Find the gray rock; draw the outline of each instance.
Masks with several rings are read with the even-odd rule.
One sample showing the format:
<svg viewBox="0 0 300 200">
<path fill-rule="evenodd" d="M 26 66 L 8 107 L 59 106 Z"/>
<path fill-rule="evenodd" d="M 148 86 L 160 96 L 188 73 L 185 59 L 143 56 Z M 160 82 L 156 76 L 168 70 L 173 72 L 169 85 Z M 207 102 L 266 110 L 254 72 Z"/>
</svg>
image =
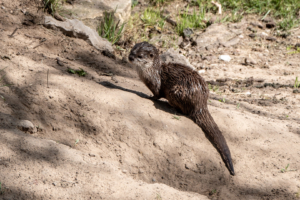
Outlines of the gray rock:
<svg viewBox="0 0 300 200">
<path fill-rule="evenodd" d="M 185 38 L 188 38 L 192 36 L 194 32 L 193 31 L 192 29 L 188 28 L 187 28 L 183 30 L 183 34 Z"/>
<path fill-rule="evenodd" d="M 221 44 L 225 47 L 233 46 L 239 43 L 240 39 L 239 37 L 236 37 L 224 43 L 219 43 Z"/>
<path fill-rule="evenodd" d="M 111 12 L 115 10 L 116 9 L 115 15 L 116 21 L 120 20 L 120 24 L 128 20 L 130 16 L 131 12 L 131 0 L 75 0 L 77 1 L 72 1 L 72 4 L 65 3 L 61 8 L 61 12 L 70 16 L 67 18 L 75 18 L 82 21 L 87 25 L 95 29 L 96 29 L 99 24 L 99 19 L 103 18 L 104 12 Z"/>
<path fill-rule="evenodd" d="M 250 24 L 255 27 L 259 27 L 259 28 L 263 29 L 264 27 L 261 23 L 255 22 L 251 22 Z"/>
<path fill-rule="evenodd" d="M 275 37 L 267 36 L 265 39 L 269 41 L 276 41 L 276 38 Z"/>
<path fill-rule="evenodd" d="M 187 66 L 195 70 L 195 67 L 192 65 L 191 65 L 189 61 L 184 55 L 180 54 L 173 49 L 168 49 L 166 52 L 160 55 L 160 60 L 164 63 L 168 64 L 169 63 L 179 63 Z"/>
<path fill-rule="evenodd" d="M 254 59 L 250 58 L 245 58 L 245 65 L 256 65 L 257 63 Z"/>
<path fill-rule="evenodd" d="M 20 120 L 18 124 L 17 125 L 18 128 L 22 131 L 26 132 L 31 133 L 31 134 L 36 132 L 36 130 L 37 132 L 36 127 L 32 124 L 33 123 L 27 120 Z"/>
<path fill-rule="evenodd" d="M 48 28 L 54 29 L 58 29 L 68 36 L 78 38 L 84 39 L 100 51 L 105 52 L 113 53 L 114 51 L 112 46 L 110 42 L 107 40 L 99 36 L 97 32 L 89 27 L 85 25 L 80 21 L 76 19 L 71 19 L 73 20 L 67 19 L 67 20 L 63 22 L 55 20 L 55 19 L 50 16 L 45 16 L 44 26 Z"/>
<path fill-rule="evenodd" d="M 204 33 L 200 34 L 196 39 L 197 45 L 199 48 L 204 47 L 204 48 L 210 45 L 212 45 L 216 43 L 220 43 L 224 44 L 229 41 L 237 35 L 233 32 L 228 30 L 227 26 L 226 26 L 223 24 L 214 24 L 210 26 L 209 26 Z"/>
</svg>

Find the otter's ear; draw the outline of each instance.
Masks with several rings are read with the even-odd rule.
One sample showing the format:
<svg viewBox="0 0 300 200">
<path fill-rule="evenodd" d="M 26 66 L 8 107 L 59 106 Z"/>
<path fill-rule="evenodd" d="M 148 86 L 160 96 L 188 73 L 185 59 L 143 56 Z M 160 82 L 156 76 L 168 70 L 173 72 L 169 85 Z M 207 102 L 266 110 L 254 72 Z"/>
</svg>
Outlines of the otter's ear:
<svg viewBox="0 0 300 200">
<path fill-rule="evenodd" d="M 151 53 L 150 56 L 152 59 L 154 55 Z"/>
</svg>

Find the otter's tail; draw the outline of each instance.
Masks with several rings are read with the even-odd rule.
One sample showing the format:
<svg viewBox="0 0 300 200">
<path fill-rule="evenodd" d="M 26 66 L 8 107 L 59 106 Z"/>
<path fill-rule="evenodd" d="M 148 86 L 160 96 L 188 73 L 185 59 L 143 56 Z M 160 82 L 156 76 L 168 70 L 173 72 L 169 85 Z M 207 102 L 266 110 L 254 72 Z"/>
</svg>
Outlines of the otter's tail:
<svg viewBox="0 0 300 200">
<path fill-rule="evenodd" d="M 206 107 L 194 114 L 193 119 L 197 125 L 199 125 L 207 137 L 220 154 L 225 164 L 231 175 L 235 175 L 234 168 L 232 163 L 231 154 L 226 142 L 226 141 L 218 127 L 214 120 L 210 114 L 207 107 Z"/>
</svg>

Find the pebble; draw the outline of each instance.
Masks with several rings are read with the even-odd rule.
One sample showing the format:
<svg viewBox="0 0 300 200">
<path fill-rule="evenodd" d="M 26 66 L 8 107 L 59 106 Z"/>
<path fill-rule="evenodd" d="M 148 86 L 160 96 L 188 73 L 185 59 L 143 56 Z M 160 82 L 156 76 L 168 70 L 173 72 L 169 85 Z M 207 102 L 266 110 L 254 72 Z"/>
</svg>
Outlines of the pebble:
<svg viewBox="0 0 300 200">
<path fill-rule="evenodd" d="M 254 59 L 250 58 L 245 58 L 245 65 L 256 65 L 257 63 Z"/>
<path fill-rule="evenodd" d="M 33 123 L 27 120 L 20 120 L 17 126 L 18 126 L 18 128 L 22 131 L 31 133 L 31 134 L 36 132 L 37 131 L 35 125 L 34 127 Z"/>
<path fill-rule="evenodd" d="M 232 59 L 231 58 L 229 55 L 220 55 L 219 58 L 221 60 L 228 62 Z"/>
<path fill-rule="evenodd" d="M 300 90 L 299 89 L 295 89 L 294 88 L 293 93 L 300 93 Z"/>
<path fill-rule="evenodd" d="M 188 38 L 188 37 L 192 36 L 193 32 L 193 30 L 189 28 L 187 28 L 183 30 L 183 32 L 184 38 Z"/>
<path fill-rule="evenodd" d="M 1 6 L 2 9 L 7 9 L 3 6 Z"/>
<path fill-rule="evenodd" d="M 271 36 L 267 37 L 266 36 L 266 40 L 271 41 L 276 41 L 276 38 L 274 37 L 269 37 Z"/>
</svg>

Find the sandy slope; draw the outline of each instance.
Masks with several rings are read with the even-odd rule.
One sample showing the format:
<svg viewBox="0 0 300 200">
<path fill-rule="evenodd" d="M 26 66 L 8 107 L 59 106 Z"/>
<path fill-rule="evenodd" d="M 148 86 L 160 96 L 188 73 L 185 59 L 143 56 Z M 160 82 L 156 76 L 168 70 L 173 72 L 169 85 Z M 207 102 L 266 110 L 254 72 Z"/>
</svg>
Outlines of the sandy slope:
<svg viewBox="0 0 300 200">
<path fill-rule="evenodd" d="M 11 15 L 0 9 L 2 19 L 9 18 L 13 25 L 2 21 L 0 47 L 0 55 L 11 59 L 0 59 L 0 68 L 7 67 L 5 81 L 14 85 L 0 89 L 0 95 L 6 99 L 0 103 L 0 173 L 1 191 L 0 198 L 7 199 L 191 199 L 295 199 L 300 187 L 299 173 L 300 163 L 299 133 L 295 131 L 299 125 L 296 120 L 280 120 L 275 117 L 264 116 L 248 112 L 246 107 L 210 100 L 209 109 L 224 135 L 231 150 L 236 176 L 230 176 L 219 155 L 206 138 L 200 128 L 188 118 L 178 113 L 164 101 L 152 101 L 148 99 L 150 92 L 138 79 L 134 70 L 129 65 L 102 56 L 82 40 L 69 38 L 56 31 L 50 31 L 38 25 L 23 27 L 11 38 L 9 36 L 16 27 L 21 27 L 22 18 L 21 14 Z M 28 119 L 40 130 L 31 135 L 19 131 L 15 124 L 20 119 Z M 75 69 L 83 68 L 88 74 L 85 78 L 67 72 L 68 67 Z M 47 38 L 45 44 L 37 48 L 39 41 L 25 34 Z M 63 67 L 57 64 L 57 57 L 64 61 Z M 289 164 L 288 171 L 284 173 L 280 171 Z M 256 105 L 244 104 L 254 109 Z M 105 76 L 111 73 L 115 76 Z"/>
</svg>

